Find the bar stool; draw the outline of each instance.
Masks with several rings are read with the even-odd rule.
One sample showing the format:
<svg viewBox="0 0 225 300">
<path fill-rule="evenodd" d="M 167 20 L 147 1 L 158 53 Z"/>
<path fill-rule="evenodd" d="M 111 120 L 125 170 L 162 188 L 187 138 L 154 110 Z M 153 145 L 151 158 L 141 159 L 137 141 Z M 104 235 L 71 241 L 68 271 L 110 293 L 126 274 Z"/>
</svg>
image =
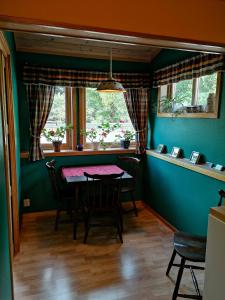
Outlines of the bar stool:
<svg viewBox="0 0 225 300">
<path fill-rule="evenodd" d="M 193 270 L 195 269 L 204 270 L 204 267 L 193 265 L 195 264 L 186 264 L 186 262 L 197 263 L 205 263 L 206 245 L 206 237 L 198 236 L 191 235 L 183 232 L 175 232 L 174 237 L 174 249 L 166 273 L 167 277 L 168 276 L 172 266 L 176 266 L 180 268 L 179 269 L 175 286 L 172 299 L 173 300 L 177 299 L 177 297 L 180 297 L 192 299 L 202 299 L 198 285 L 196 277 Z M 193 282 L 197 295 L 193 295 L 181 294 L 179 292 L 179 288 L 184 268 L 189 268 L 190 270 Z M 181 258 L 181 264 L 174 264 L 174 260 L 177 253 Z"/>
<path fill-rule="evenodd" d="M 178 231 L 174 233 L 174 242 L 173 240 L 174 249 L 167 269 L 166 274 L 168 276 L 172 266 L 180 267 L 179 269 L 175 286 L 172 298 L 174 300 L 178 297 L 193 299 L 202 299 L 198 285 L 196 277 L 193 270 L 195 269 L 204 270 L 204 267 L 193 265 L 195 264 L 186 264 L 186 262 L 197 263 L 205 263 L 206 247 L 206 237 L 202 236 L 193 235 L 183 232 Z M 190 270 L 193 282 L 197 295 L 180 294 L 179 291 L 180 284 L 183 273 L 184 268 L 189 268 Z M 225 198 L 225 190 L 219 190 L 219 196 L 220 198 L 217 206 L 221 206 L 223 201 Z M 181 264 L 175 264 L 174 260 L 177 254 L 181 257 Z"/>
</svg>

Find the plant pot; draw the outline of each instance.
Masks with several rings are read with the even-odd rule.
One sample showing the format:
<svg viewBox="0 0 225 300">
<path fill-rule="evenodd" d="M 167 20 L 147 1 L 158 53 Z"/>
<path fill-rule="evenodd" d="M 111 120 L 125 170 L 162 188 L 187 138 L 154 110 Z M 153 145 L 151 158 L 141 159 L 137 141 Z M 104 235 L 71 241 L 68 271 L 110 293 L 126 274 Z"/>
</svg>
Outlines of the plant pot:
<svg viewBox="0 0 225 300">
<path fill-rule="evenodd" d="M 53 141 L 52 143 L 54 150 L 54 152 L 60 152 L 61 150 L 61 146 L 62 142 L 60 141 Z"/>
<path fill-rule="evenodd" d="M 98 151 L 99 149 L 99 142 L 92 142 L 92 150 L 94 151 Z"/>
<path fill-rule="evenodd" d="M 121 148 L 125 149 L 129 149 L 130 144 L 130 140 L 121 140 L 120 142 Z"/>
</svg>

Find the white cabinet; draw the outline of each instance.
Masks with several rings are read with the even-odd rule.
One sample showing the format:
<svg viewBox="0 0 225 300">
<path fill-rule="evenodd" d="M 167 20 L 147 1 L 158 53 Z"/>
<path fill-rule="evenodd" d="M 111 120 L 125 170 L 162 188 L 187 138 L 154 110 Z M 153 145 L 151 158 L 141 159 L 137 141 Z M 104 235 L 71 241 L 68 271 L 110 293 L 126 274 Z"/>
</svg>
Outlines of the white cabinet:
<svg viewBox="0 0 225 300">
<path fill-rule="evenodd" d="M 209 220 L 207 241 L 206 262 L 205 279 L 203 296 L 203 300 L 225 300 L 225 207 L 220 207 L 211 209 L 211 213 L 209 216 Z"/>
</svg>

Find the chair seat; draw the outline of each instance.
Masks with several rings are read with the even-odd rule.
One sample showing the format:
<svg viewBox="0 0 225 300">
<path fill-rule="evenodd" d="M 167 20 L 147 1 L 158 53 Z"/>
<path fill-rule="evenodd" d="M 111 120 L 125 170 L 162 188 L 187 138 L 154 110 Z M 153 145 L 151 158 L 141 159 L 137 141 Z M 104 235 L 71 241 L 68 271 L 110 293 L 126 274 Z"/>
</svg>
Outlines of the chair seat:
<svg viewBox="0 0 225 300">
<path fill-rule="evenodd" d="M 187 233 L 181 232 L 175 232 L 174 237 L 174 248 L 179 255 L 184 258 L 190 261 L 197 262 L 205 262 L 206 246 L 206 237 L 200 236 L 194 236 Z"/>
</svg>

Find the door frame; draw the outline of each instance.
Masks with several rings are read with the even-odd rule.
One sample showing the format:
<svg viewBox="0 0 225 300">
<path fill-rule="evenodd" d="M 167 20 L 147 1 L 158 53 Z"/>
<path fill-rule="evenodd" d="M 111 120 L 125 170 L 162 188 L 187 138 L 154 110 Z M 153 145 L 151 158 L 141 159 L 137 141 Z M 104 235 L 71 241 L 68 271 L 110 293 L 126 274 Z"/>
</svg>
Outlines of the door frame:
<svg viewBox="0 0 225 300">
<path fill-rule="evenodd" d="M 8 44 L 4 35 L 2 31 L 0 31 L 0 49 L 2 52 L 5 59 L 6 75 L 6 86 L 7 108 L 7 117 L 8 127 L 9 143 L 10 145 L 9 150 L 10 168 L 11 180 L 11 203 L 8 203 L 8 207 L 11 207 L 12 212 L 8 211 L 8 219 L 11 223 L 10 225 L 12 229 L 10 240 L 11 242 L 11 252 L 15 255 L 19 252 L 20 248 L 20 233 L 19 218 L 18 193 L 17 176 L 16 153 L 15 136 L 14 115 L 14 111 L 12 89 L 12 80 L 11 69 L 10 54 L 10 50 Z"/>
</svg>

